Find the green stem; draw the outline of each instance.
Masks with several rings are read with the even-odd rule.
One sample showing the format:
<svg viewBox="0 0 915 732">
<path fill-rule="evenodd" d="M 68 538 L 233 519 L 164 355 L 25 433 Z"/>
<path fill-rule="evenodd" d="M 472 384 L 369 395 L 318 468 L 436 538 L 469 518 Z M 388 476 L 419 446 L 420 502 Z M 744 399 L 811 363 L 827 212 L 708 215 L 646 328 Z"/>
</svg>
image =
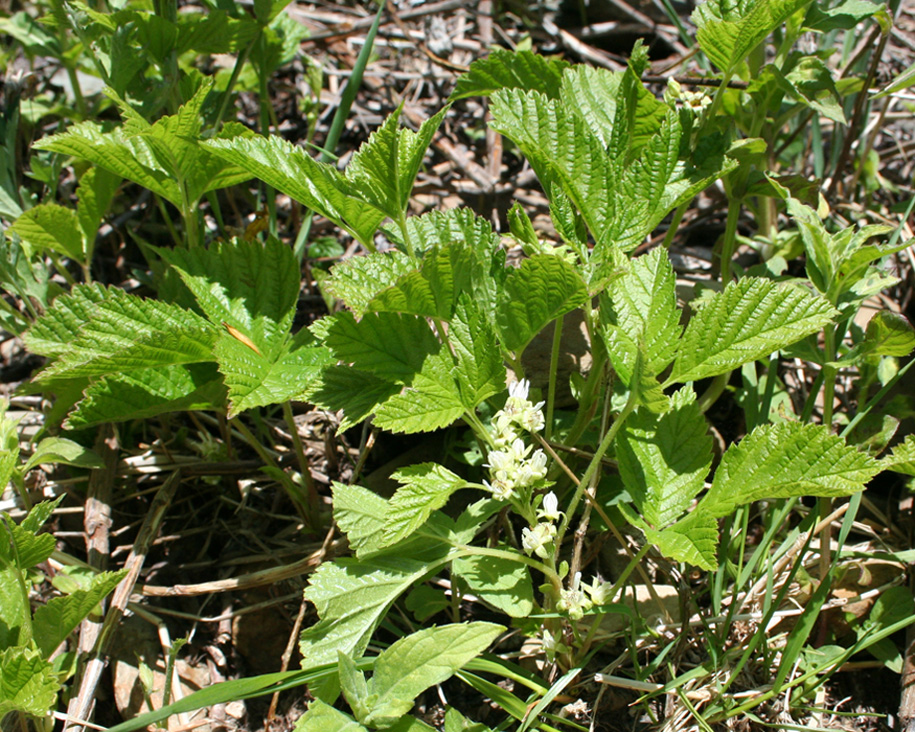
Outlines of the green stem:
<svg viewBox="0 0 915 732">
<path fill-rule="evenodd" d="M 737 230 L 742 203 L 742 199 L 738 196 L 734 196 L 729 200 L 725 234 L 721 244 L 720 261 L 720 281 L 725 287 L 731 280 L 731 265 L 736 245 Z"/>
<path fill-rule="evenodd" d="M 182 247 L 182 242 L 174 225 L 162 198 L 156 194 L 154 194 L 155 199 L 161 215 L 165 224 L 177 247 Z"/>
<path fill-rule="evenodd" d="M 547 411 L 545 417 L 545 438 L 548 442 L 551 438 L 552 432 L 554 411 L 556 396 L 556 388 L 558 365 L 559 360 L 564 316 L 560 315 L 554 322 L 554 330 L 550 364 L 547 401 Z"/>
<path fill-rule="evenodd" d="M 604 367 L 606 360 L 603 349 L 592 350 L 593 362 L 579 400 L 579 408 L 574 422 L 565 441 L 566 445 L 576 445 L 592 419 L 596 410 L 597 402 L 595 395 L 604 377 Z"/>
<path fill-rule="evenodd" d="M 270 136 L 272 106 L 269 94 L 268 77 L 263 67 L 258 75 L 259 107 L 259 125 L 261 133 L 266 137 Z M 277 235 L 276 197 L 274 189 L 266 183 L 262 183 L 262 192 L 268 213 L 268 232 L 273 236 Z M 260 50 L 261 58 L 266 58 L 266 38 L 263 33 L 259 33 Z"/>
<path fill-rule="evenodd" d="M 184 223 L 188 249 L 196 249 L 200 244 L 200 234 L 196 207 L 191 205 L 190 201 L 185 201 L 185 205 L 182 208 L 182 216 Z"/>
<path fill-rule="evenodd" d="M 237 58 L 225 90 L 223 96 L 213 127 L 216 131 L 220 128 L 235 86 L 241 71 L 253 47 L 259 40 L 262 33 L 260 28 L 252 40 L 242 51 Z"/>
<path fill-rule="evenodd" d="M 716 376 L 704 392 L 697 401 L 697 405 L 703 414 L 714 404 L 724 391 L 728 384 L 731 371 L 717 376 Z"/>
<path fill-rule="evenodd" d="M 84 118 L 87 116 L 87 105 L 79 81 L 76 68 L 69 63 L 65 63 L 66 72 L 74 94 L 77 109 L 81 117 Z"/>
<path fill-rule="evenodd" d="M 674 212 L 671 222 L 661 246 L 665 249 L 669 249 L 672 243 L 673 239 L 677 232 L 683 216 L 688 207 L 689 203 L 687 202 L 678 207 Z"/>
<path fill-rule="evenodd" d="M 231 425 L 238 430 L 263 462 L 272 467 L 278 468 L 274 459 L 258 440 L 247 426 L 239 418 L 234 418 L 230 420 Z"/>
<path fill-rule="evenodd" d="M 605 435 L 593 456 L 585 472 L 582 476 L 576 488 L 575 493 L 567 508 L 559 527 L 554 542 L 554 546 L 560 546 L 570 523 L 570 519 L 574 514 L 580 501 L 583 497 L 584 492 L 601 465 L 601 461 L 627 418 L 637 408 L 636 391 L 631 391 L 629 399 L 624 408 Z"/>
<path fill-rule="evenodd" d="M 71 287 L 75 285 L 76 281 L 66 268 L 61 262 L 60 256 L 49 250 L 48 255 L 54 264 L 56 270 L 67 282 Z"/>
<path fill-rule="evenodd" d="M 282 405 L 284 420 L 290 433 L 303 481 L 307 490 L 313 513 L 316 517 L 320 503 L 320 499 L 310 469 L 310 463 L 305 453 L 303 444 L 296 425 L 290 403 L 286 400 Z"/>
<path fill-rule="evenodd" d="M 407 255 L 413 260 L 417 259 L 407 225 L 405 212 L 401 210 L 401 214 L 397 221 L 398 226 L 401 232 L 406 250 Z"/>
<path fill-rule="evenodd" d="M 464 413 L 463 417 L 464 421 L 469 425 L 474 432 L 477 438 L 482 440 L 490 447 L 492 447 L 492 439 L 489 432 L 476 415 L 472 412 L 469 411 Z"/>
<path fill-rule="evenodd" d="M 836 358 L 836 335 L 834 326 L 828 325 L 825 329 L 824 347 L 826 363 L 823 368 L 823 412 L 822 423 L 832 431 L 833 413 L 833 407 L 837 369 L 833 364 Z"/>
</svg>

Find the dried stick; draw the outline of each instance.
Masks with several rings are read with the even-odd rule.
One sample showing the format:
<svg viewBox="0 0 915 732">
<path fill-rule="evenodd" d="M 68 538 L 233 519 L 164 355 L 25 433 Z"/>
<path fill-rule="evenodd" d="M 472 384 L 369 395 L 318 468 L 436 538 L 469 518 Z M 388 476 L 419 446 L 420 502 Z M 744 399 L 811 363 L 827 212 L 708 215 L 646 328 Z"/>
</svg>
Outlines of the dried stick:
<svg viewBox="0 0 915 732">
<path fill-rule="evenodd" d="M 132 550 L 125 563 L 127 574 L 114 591 L 110 606 L 81 681 L 78 695 L 72 699 L 68 709 L 68 717 L 90 720 L 96 690 L 107 659 L 107 653 L 115 632 L 124 613 L 149 549 L 158 533 L 163 518 L 180 482 L 181 472 L 175 472 L 167 478 L 157 493 L 143 522 Z M 74 730 L 84 729 L 80 725 L 74 724 L 68 728 Z"/>
<path fill-rule="evenodd" d="M 117 478 L 118 458 L 118 437 L 113 425 L 107 424 L 100 429 L 94 448 L 102 459 L 104 467 L 91 473 L 88 483 L 84 519 L 84 527 L 86 534 L 87 564 L 94 569 L 100 571 L 107 569 L 109 554 L 109 534 L 112 522 L 110 500 L 114 483 Z M 77 648 L 77 670 L 74 680 L 74 688 L 82 682 L 85 669 L 83 663 L 95 646 L 102 629 L 102 624 L 87 617 L 81 624 Z M 80 719 L 88 719 L 88 714 L 76 712 L 76 697 L 69 702 L 68 715 Z"/>
</svg>

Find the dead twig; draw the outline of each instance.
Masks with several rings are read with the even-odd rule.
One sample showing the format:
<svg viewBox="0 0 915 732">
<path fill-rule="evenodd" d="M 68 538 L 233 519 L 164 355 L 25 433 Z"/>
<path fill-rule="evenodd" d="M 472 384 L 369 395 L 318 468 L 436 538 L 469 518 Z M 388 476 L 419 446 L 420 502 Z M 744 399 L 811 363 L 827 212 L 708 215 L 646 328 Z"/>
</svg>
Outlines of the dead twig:
<svg viewBox="0 0 915 732">
<path fill-rule="evenodd" d="M 68 716 L 78 719 L 90 719 L 96 691 L 102 672 L 107 661 L 107 652 L 130 598 L 149 549 L 158 533 L 162 521 L 180 482 L 181 474 L 176 471 L 165 481 L 152 501 L 132 550 L 125 563 L 127 574 L 115 590 L 108 610 L 79 686 L 79 693 L 72 699 L 68 709 Z M 69 729 L 82 729 L 79 725 L 73 724 Z"/>
</svg>

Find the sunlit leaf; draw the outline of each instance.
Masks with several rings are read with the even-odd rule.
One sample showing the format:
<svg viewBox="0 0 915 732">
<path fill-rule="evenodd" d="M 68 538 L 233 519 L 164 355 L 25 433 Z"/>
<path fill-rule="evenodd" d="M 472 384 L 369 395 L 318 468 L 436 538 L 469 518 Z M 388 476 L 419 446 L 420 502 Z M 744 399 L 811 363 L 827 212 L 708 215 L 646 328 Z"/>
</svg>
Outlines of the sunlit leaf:
<svg viewBox="0 0 915 732">
<path fill-rule="evenodd" d="M 640 409 L 627 419 L 617 439 L 617 457 L 623 483 L 644 518 L 652 528 L 660 529 L 674 522 L 686 511 L 692 500 L 702 489 L 712 461 L 712 440 L 705 420 L 695 402 L 695 396 L 689 387 L 682 389 L 673 396 L 669 410 L 660 415 Z"/>
<path fill-rule="evenodd" d="M 758 278 L 744 278 L 728 285 L 725 290 L 712 296 L 692 317 L 683 335 L 678 355 L 667 383 L 683 383 L 727 372 L 741 365 L 767 356 L 778 349 L 786 347 L 819 330 L 832 320 L 836 312 L 826 300 L 799 287 L 777 284 L 770 280 Z"/>
<path fill-rule="evenodd" d="M 737 444 L 726 451 L 716 472 L 710 489 L 699 505 L 699 510 L 713 517 L 727 516 L 736 506 L 765 498 L 782 498 L 796 496 L 844 496 L 860 491 L 882 468 L 880 462 L 851 446 L 824 425 L 782 422 L 758 427 Z"/>
<path fill-rule="evenodd" d="M 558 96 L 563 71 L 571 67 L 569 63 L 559 58 L 548 58 L 528 51 L 512 52 L 496 47 L 491 52 L 488 57 L 474 61 L 467 72 L 457 79 L 455 88 L 450 97 L 451 101 L 472 96 L 486 96 L 499 89 L 510 88 L 518 88 L 539 91 L 551 97 Z"/>
</svg>

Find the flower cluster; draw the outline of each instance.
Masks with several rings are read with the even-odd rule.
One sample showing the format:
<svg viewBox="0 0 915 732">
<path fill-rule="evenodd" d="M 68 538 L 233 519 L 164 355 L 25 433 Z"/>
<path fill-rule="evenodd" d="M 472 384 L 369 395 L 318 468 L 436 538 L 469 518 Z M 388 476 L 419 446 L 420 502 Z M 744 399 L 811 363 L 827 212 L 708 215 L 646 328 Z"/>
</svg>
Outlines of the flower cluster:
<svg viewBox="0 0 915 732">
<path fill-rule="evenodd" d="M 535 554 L 543 559 L 549 559 L 549 548 L 556 536 L 557 530 L 554 522 L 558 521 L 562 514 L 558 509 L 558 500 L 554 492 L 549 492 L 543 499 L 542 507 L 537 510 L 537 517 L 544 520 L 531 527 L 522 529 L 522 546 L 526 553 Z"/>
<path fill-rule="evenodd" d="M 491 482 L 483 482 L 498 500 L 510 500 L 515 498 L 518 490 L 529 490 L 545 479 L 547 474 L 547 459 L 543 451 L 525 443 L 521 431 L 537 432 L 543 428 L 545 423 L 542 411 L 543 401 L 535 404 L 528 400 L 529 381 L 522 381 L 511 384 L 505 406 L 493 417 L 492 430 L 493 442 L 496 448 L 489 452 L 487 466 L 490 470 Z"/>
</svg>

